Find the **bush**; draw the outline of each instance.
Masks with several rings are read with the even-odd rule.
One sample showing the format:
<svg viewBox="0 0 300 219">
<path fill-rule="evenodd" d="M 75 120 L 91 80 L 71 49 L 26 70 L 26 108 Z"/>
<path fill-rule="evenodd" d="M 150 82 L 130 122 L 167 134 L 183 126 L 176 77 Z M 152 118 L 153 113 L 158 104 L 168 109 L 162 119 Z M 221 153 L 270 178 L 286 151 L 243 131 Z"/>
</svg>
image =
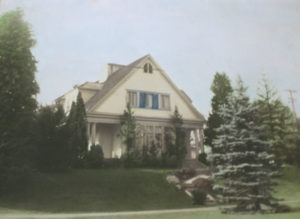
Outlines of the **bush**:
<svg viewBox="0 0 300 219">
<path fill-rule="evenodd" d="M 125 168 L 134 168 L 141 167 L 142 165 L 142 156 L 139 150 L 137 149 L 133 149 L 135 150 L 132 150 L 128 153 L 123 156 L 122 159 L 123 163 Z"/>
<path fill-rule="evenodd" d="M 103 166 L 103 162 L 104 156 L 102 149 L 103 148 L 99 145 L 92 145 L 89 152 L 88 150 L 88 152 L 86 157 L 87 165 L 90 168 L 99 168 Z"/>
<path fill-rule="evenodd" d="M 72 158 L 72 151 L 69 144 L 69 133 L 68 127 L 64 126 L 65 116 L 63 111 L 60 106 L 55 108 L 48 106 L 44 107 L 41 107 L 37 113 L 36 119 L 35 134 L 35 149 L 34 158 L 35 164 L 37 169 L 43 172 L 63 171 L 67 170 L 70 166 Z"/>
<path fill-rule="evenodd" d="M 193 204 L 199 205 L 203 205 L 205 203 L 207 195 L 207 193 L 201 190 L 196 190 L 192 193 L 193 195 Z"/>
<path fill-rule="evenodd" d="M 153 142 L 152 143 L 150 147 L 149 147 L 145 145 L 143 146 L 142 157 L 142 166 L 144 167 L 148 167 L 153 168 L 160 167 L 161 165 L 161 160 L 159 154 L 159 149 L 157 145 Z"/>
<path fill-rule="evenodd" d="M 202 163 L 206 165 L 208 164 L 207 158 L 207 154 L 205 153 L 200 153 L 198 157 L 198 160 Z"/>
<path fill-rule="evenodd" d="M 162 167 L 167 168 L 176 168 L 180 165 L 178 165 L 178 161 L 176 155 L 169 155 L 165 153 L 163 153 L 162 156 Z"/>
<path fill-rule="evenodd" d="M 196 171 L 194 169 L 188 168 L 184 168 L 186 169 L 182 169 L 175 172 L 175 176 L 176 176 L 181 180 L 186 180 L 191 178 L 195 176 L 196 176 Z"/>
<path fill-rule="evenodd" d="M 110 158 L 108 159 L 104 159 L 103 162 L 103 167 L 106 168 L 119 168 L 123 166 L 122 160 L 118 158 Z"/>
</svg>

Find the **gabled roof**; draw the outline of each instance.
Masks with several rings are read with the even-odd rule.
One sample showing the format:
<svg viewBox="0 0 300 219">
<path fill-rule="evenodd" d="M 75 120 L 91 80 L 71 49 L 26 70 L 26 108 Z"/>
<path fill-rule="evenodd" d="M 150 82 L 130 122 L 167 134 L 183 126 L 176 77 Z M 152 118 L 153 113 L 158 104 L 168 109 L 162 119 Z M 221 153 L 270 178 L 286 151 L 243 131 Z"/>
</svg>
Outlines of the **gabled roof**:
<svg viewBox="0 0 300 219">
<path fill-rule="evenodd" d="M 98 106 L 101 101 L 108 96 L 109 93 L 126 79 L 128 75 L 132 73 L 134 69 L 138 68 L 139 64 L 143 62 L 146 59 L 150 59 L 157 68 L 162 74 L 165 78 L 175 90 L 183 99 L 188 106 L 193 112 L 197 114 L 200 120 L 205 121 L 205 120 L 202 114 L 192 105 L 192 101 L 191 100 L 186 93 L 178 88 L 167 75 L 162 69 L 156 61 L 148 54 L 135 61 L 128 65 L 120 68 L 120 69 L 108 76 L 107 80 L 104 82 L 102 88 L 91 98 L 85 103 L 87 113 L 88 112 L 92 112 L 95 107 Z"/>
<path fill-rule="evenodd" d="M 95 82 L 86 82 L 78 86 L 78 88 L 92 90 L 98 90 L 102 88 L 103 84 L 104 83 L 100 83 L 97 81 Z"/>
<path fill-rule="evenodd" d="M 85 107 L 86 105 L 86 110 L 88 111 L 103 98 L 104 98 L 109 91 L 113 88 L 128 74 L 145 58 L 149 56 L 150 55 L 147 55 L 135 61 L 128 65 L 121 68 L 109 76 L 105 82 L 104 81 L 102 89 L 97 92 L 91 99 L 86 102 Z"/>
</svg>

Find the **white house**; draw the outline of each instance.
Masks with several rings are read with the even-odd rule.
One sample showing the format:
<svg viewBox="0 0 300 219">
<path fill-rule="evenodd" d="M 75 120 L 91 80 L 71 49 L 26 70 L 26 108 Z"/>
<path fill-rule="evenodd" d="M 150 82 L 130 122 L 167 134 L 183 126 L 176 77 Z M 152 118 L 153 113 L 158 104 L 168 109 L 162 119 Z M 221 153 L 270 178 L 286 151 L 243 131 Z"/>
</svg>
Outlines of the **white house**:
<svg viewBox="0 0 300 219">
<path fill-rule="evenodd" d="M 108 72 L 107 79 L 103 82 L 87 82 L 74 88 L 55 101 L 63 105 L 66 112 L 70 110 L 72 102 L 76 100 L 78 92 L 81 92 L 86 108 L 89 145 L 98 144 L 102 146 L 105 158 L 115 158 L 120 157 L 125 150 L 124 145 L 120 136 L 120 118 L 126 107 L 127 103 L 130 103 L 133 109 L 137 124 L 139 128 L 140 140 L 141 145 L 148 145 L 152 142 L 159 143 L 164 149 L 164 135 L 166 131 L 171 125 L 171 119 L 176 105 L 183 119 L 185 131 L 187 135 L 186 142 L 187 152 L 186 159 L 191 160 L 196 159 L 199 153 L 204 152 L 203 141 L 203 130 L 204 118 L 192 104 L 191 99 L 181 90 L 174 84 L 164 71 L 150 55 L 146 55 L 128 65 L 108 64 Z"/>
</svg>

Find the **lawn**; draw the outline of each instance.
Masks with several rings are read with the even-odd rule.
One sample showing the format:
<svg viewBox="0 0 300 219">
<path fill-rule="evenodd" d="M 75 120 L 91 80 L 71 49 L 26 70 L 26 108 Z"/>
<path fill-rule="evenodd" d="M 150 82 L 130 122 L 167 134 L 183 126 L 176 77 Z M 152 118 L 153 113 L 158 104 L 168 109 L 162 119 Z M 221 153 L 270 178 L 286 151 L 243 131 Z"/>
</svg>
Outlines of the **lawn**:
<svg viewBox="0 0 300 219">
<path fill-rule="evenodd" d="M 171 171 L 165 170 L 135 169 L 102 169 L 98 170 L 74 170 L 68 173 L 50 174 L 37 174 L 33 179 L 26 191 L 4 197 L 0 199 L 0 212 L 9 212 L 12 208 L 14 211 L 21 210 L 47 212 L 100 212 L 145 210 L 156 209 L 168 209 L 193 207 L 191 199 L 182 192 L 171 186 L 165 180 L 165 176 Z"/>
<path fill-rule="evenodd" d="M 190 198 L 165 182 L 165 177 L 171 170 L 125 169 L 106 169 L 104 170 L 77 170 L 63 174 L 46 174 L 36 175 L 32 180 L 31 186 L 24 192 L 0 199 L 0 219 L 2 214 L 15 213 L 23 214 L 40 213 L 44 213 L 48 212 L 53 213 L 101 212 L 132 211 L 163 209 L 190 208 L 194 207 Z M 300 218 L 300 169 L 292 166 L 285 166 L 282 179 L 280 179 L 277 188 L 276 196 L 283 198 L 287 201 L 296 201 L 287 204 L 293 207 L 293 212 L 282 214 L 252 215 L 223 215 L 217 209 L 206 210 L 195 212 L 158 214 L 148 215 L 113 216 L 108 218 L 118 218 L 122 219 L 133 218 L 168 218 L 172 219 L 187 218 L 203 218 L 208 219 L 213 218 L 232 219 L 236 219 L 240 218 L 245 219 L 267 219 Z M 81 217 L 84 218 L 100 218 L 98 217 Z"/>
</svg>

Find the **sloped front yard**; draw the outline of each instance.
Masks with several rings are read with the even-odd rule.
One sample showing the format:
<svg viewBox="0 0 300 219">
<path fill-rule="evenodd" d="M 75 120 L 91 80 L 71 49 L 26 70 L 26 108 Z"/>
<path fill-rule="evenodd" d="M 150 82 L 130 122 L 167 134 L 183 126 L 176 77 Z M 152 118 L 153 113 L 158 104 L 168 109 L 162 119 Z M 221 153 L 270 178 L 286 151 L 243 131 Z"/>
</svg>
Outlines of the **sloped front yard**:
<svg viewBox="0 0 300 219">
<path fill-rule="evenodd" d="M 103 212 L 130 211 L 193 208 L 192 200 L 183 193 L 177 190 L 166 182 L 165 177 L 172 171 L 164 170 L 136 169 L 106 169 L 102 170 L 78 170 L 63 174 L 47 174 L 37 175 L 33 178 L 32 183 L 28 189 L 24 192 L 0 199 L 0 219 L 2 214 L 16 214 L 53 213 Z M 292 166 L 287 166 L 284 170 L 283 178 L 279 180 L 276 195 L 279 197 L 284 198 L 293 209 L 293 212 L 281 214 L 253 215 L 222 215 L 217 208 L 197 210 L 193 212 L 169 213 L 158 213 L 151 215 L 140 215 L 116 216 L 113 218 L 203 218 L 214 218 L 235 219 L 242 218 L 246 219 L 269 218 L 281 219 L 286 218 L 300 218 L 300 169 Z M 87 217 L 83 216 L 79 218 L 103 218 L 101 217 Z"/>
<path fill-rule="evenodd" d="M 12 210 L 20 210 L 46 212 L 100 212 L 146 210 L 157 209 L 163 209 L 186 208 L 193 207 L 192 200 L 183 193 L 167 183 L 164 177 L 171 171 L 165 170 L 137 169 L 102 169 L 98 170 L 74 170 L 68 173 L 50 174 L 38 174 L 34 176 L 26 191 L 0 198 L 0 212 L 8 212 Z"/>
</svg>

